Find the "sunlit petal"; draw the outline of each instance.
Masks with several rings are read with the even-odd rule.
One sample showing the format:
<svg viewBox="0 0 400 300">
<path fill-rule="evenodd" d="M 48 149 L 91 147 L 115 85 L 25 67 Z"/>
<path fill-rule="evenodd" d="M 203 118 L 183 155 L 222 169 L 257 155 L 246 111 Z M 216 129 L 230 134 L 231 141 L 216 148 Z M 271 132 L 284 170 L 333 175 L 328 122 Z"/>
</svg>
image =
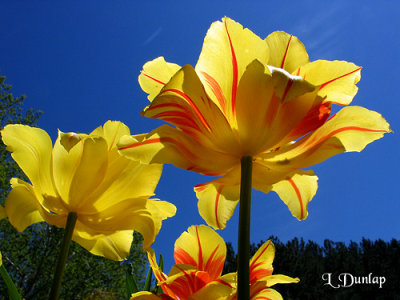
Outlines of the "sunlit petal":
<svg viewBox="0 0 400 300">
<path fill-rule="evenodd" d="M 206 271 L 209 275 L 211 280 L 216 279 L 221 273 L 224 265 L 226 254 L 226 246 L 224 241 L 215 231 L 208 227 L 203 225 L 198 226 L 193 226 L 189 227 L 187 232 L 185 232 L 176 240 L 175 245 L 174 256 L 176 264 L 186 264 L 195 266 L 197 270 Z"/>
<path fill-rule="evenodd" d="M 261 246 L 253 256 L 250 261 L 250 283 L 254 282 L 272 274 L 273 270 L 272 263 L 274 259 L 275 253 L 275 249 L 274 245 L 271 241 L 267 241 Z"/>
<path fill-rule="evenodd" d="M 199 213 L 209 226 L 211 226 L 216 229 L 221 229 L 225 228 L 227 222 L 232 216 L 239 201 L 240 191 L 240 167 L 239 171 L 236 169 L 229 174 L 229 176 L 226 175 L 222 178 L 195 186 L 194 190 L 198 199 L 198 205 Z M 233 176 L 234 172 L 238 176 Z"/>
<path fill-rule="evenodd" d="M 201 77 L 205 85 L 207 93 L 226 115 L 230 122 L 236 114 L 236 94 L 239 81 L 248 64 L 257 59 L 264 64 L 268 63 L 269 50 L 266 43 L 255 34 L 238 23 L 226 17 L 220 21 L 214 22 L 208 31 L 204 41 L 203 48 L 196 66 L 196 70 Z"/>
<path fill-rule="evenodd" d="M 333 117 L 312 133 L 298 141 L 281 148 L 277 151 L 272 153 L 267 153 L 259 156 L 266 162 L 269 167 L 276 169 L 287 170 L 291 170 L 308 167 L 321 162 L 334 155 L 345 152 L 360 151 L 367 145 L 373 141 L 383 137 L 384 133 L 391 132 L 389 125 L 383 117 L 379 114 L 361 107 L 344 107 Z"/>
<path fill-rule="evenodd" d="M 203 85 L 194 69 L 190 65 L 186 65 L 173 76 L 168 84 L 163 88 L 161 92 L 144 111 L 143 115 L 147 117 L 161 119 L 174 125 L 187 134 L 209 148 L 213 148 L 218 151 L 225 151 L 231 147 L 237 147 L 237 141 L 236 141 L 230 125 L 223 114 L 218 108 L 215 103 L 210 100 L 204 89 Z"/>
<path fill-rule="evenodd" d="M 312 199 L 317 191 L 318 185 L 317 183 L 318 177 L 314 175 L 313 171 L 297 171 L 292 174 L 285 179 L 277 183 L 272 186 L 272 190 L 276 192 L 284 203 L 287 205 L 293 216 L 300 220 L 304 220 L 308 215 L 308 204 Z"/>
<path fill-rule="evenodd" d="M 36 197 L 32 187 L 27 183 L 14 179 L 12 180 L 13 188 L 6 199 L 5 206 L 5 211 L 9 221 L 17 230 L 21 232 L 27 227 L 35 223 L 44 221 L 38 209 L 39 203 Z"/>
<path fill-rule="evenodd" d="M 274 285 L 277 284 L 297 283 L 301 280 L 298 278 L 293 278 L 285 275 L 277 274 L 273 274 L 275 275 L 271 275 L 265 278 L 266 283 L 269 287 Z"/>
<path fill-rule="evenodd" d="M 148 98 L 151 102 L 155 97 L 161 90 L 164 85 L 168 83 L 171 78 L 180 68 L 180 66 L 176 64 L 166 62 L 163 57 L 159 57 L 155 59 L 146 63 L 143 67 L 138 79 L 141 87 L 145 92 L 149 94 Z"/>
<path fill-rule="evenodd" d="M 250 300 L 283 300 L 283 299 L 280 293 L 273 289 L 269 288 L 265 282 L 256 282 L 255 284 L 251 285 L 250 290 Z"/>
<path fill-rule="evenodd" d="M 311 83 L 320 87 L 318 95 L 325 98 L 325 101 L 335 103 L 335 104 L 346 105 L 350 104 L 358 89 L 356 85 L 359 81 L 361 76 L 361 67 L 345 61 L 331 61 L 317 60 L 302 67 L 298 74 Z"/>
<path fill-rule="evenodd" d="M 45 194 L 54 195 L 55 193 L 50 174 L 52 143 L 50 138 L 46 132 L 38 128 L 35 128 L 24 125 L 6 125 L 1 133 L 4 144 L 7 146 L 7 150 L 10 151 L 13 158 L 24 172 L 38 191 Z"/>
<path fill-rule="evenodd" d="M 268 36 L 265 40 L 267 43 L 270 50 L 270 55 L 268 65 L 287 70 L 289 73 L 293 73 L 296 69 L 308 63 L 309 62 L 309 58 L 304 45 L 300 41 L 298 38 L 285 32 L 281 31 L 275 31 Z"/>
</svg>

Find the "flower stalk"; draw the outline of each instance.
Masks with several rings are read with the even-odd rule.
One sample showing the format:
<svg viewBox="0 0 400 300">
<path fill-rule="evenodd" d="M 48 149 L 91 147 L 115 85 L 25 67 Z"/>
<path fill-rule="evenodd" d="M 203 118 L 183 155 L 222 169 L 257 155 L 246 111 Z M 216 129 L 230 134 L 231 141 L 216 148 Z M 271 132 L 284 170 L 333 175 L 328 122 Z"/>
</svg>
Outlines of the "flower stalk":
<svg viewBox="0 0 400 300">
<path fill-rule="evenodd" d="M 252 176 L 252 156 L 246 156 L 241 158 L 241 176 L 240 199 L 238 241 L 237 274 L 238 272 L 237 287 L 238 285 L 237 296 L 237 300 L 246 300 L 250 299 L 249 270 L 250 248 L 250 222 L 251 200 Z"/>
<path fill-rule="evenodd" d="M 67 260 L 69 249 L 71 242 L 72 236 L 77 219 L 77 214 L 73 212 L 69 212 L 67 220 L 64 235 L 58 260 L 54 276 L 49 298 L 50 300 L 54 300 L 58 299 L 60 292 L 62 277 L 64 272 L 66 260 Z"/>
</svg>

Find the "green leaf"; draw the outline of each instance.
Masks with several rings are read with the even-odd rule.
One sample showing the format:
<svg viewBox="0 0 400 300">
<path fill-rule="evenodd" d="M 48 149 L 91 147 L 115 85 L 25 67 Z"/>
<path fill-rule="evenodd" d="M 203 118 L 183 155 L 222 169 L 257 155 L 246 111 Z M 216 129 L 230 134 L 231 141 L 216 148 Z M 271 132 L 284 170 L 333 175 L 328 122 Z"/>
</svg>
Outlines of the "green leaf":
<svg viewBox="0 0 400 300">
<path fill-rule="evenodd" d="M 22 298 L 17 289 L 15 285 L 4 266 L 3 264 L 0 268 L 0 274 L 4 281 L 7 287 L 9 294 L 11 300 L 21 300 Z"/>
<path fill-rule="evenodd" d="M 129 299 L 133 293 L 135 293 L 139 291 L 138 289 L 136 280 L 132 273 L 132 270 L 130 266 L 130 270 L 126 272 L 126 282 L 127 298 Z"/>
<path fill-rule="evenodd" d="M 163 257 L 160 253 L 159 263 L 159 267 L 162 273 L 164 270 L 164 266 Z M 161 293 L 162 291 L 161 287 L 156 283 L 155 291 L 155 295 L 156 293 L 157 295 Z"/>
<path fill-rule="evenodd" d="M 152 270 L 150 266 L 148 272 L 146 279 L 144 287 L 144 291 L 150 291 L 151 287 L 152 275 Z"/>
</svg>

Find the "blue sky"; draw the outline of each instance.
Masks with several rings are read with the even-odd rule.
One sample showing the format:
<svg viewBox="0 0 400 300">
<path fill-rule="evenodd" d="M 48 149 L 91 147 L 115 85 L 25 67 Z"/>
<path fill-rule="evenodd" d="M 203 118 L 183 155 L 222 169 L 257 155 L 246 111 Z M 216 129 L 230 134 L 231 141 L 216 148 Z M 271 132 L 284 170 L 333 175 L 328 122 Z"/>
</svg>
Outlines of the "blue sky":
<svg viewBox="0 0 400 300">
<path fill-rule="evenodd" d="M 252 1 L 250 5 L 239 1 L 189 1 L 130 1 L 62 2 L 0 2 L 0 27 L 2 31 L 0 42 L 0 72 L 13 87 L 14 95 L 27 94 L 26 107 L 44 110 L 38 125 L 55 139 L 57 130 L 68 131 L 89 132 L 108 120 L 119 120 L 128 125 L 133 133 L 149 132 L 160 125 L 160 121 L 142 118 L 138 113 L 149 103 L 136 79 L 144 63 L 161 55 L 171 62 L 195 65 L 207 30 L 211 23 L 227 15 L 263 38 L 274 30 L 283 30 L 299 37 L 306 47 L 311 59 L 344 60 L 353 62 L 363 67 L 358 93 L 353 103 L 381 113 L 389 122 L 394 132 L 371 144 L 362 153 L 348 153 L 336 156 L 312 168 L 319 177 L 319 190 L 309 206 L 309 217 L 304 221 L 298 222 L 274 193 L 266 194 L 253 191 L 251 240 L 256 242 L 274 235 L 283 241 L 296 237 L 313 240 L 320 243 L 325 239 L 340 241 L 360 241 L 362 237 L 388 240 L 399 237 L 400 231 L 398 184 L 399 156 L 400 141 L 396 131 L 399 127 L 398 76 L 400 57 L 399 15 L 400 5 L 397 1 L 273 1 Z M 178 236 L 191 225 L 204 223 L 197 211 L 197 202 L 193 189 L 195 185 L 212 179 L 167 165 L 156 191 L 157 197 L 174 203 L 178 209 L 177 215 L 165 222 L 154 246 L 156 252 L 164 255 L 169 267 L 172 263 L 173 245 Z M 225 239 L 237 244 L 237 211 L 224 231 L 218 231 Z"/>
</svg>

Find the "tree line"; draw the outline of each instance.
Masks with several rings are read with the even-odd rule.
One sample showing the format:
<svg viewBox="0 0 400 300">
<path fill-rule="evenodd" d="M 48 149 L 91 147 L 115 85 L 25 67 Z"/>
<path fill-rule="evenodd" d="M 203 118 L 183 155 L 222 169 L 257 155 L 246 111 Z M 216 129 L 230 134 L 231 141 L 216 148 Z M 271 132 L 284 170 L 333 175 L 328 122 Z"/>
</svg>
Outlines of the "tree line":
<svg viewBox="0 0 400 300">
<path fill-rule="evenodd" d="M 380 239 L 373 241 L 364 238 L 358 243 L 352 241 L 348 244 L 326 240 L 320 245 L 312 241 L 295 238 L 285 243 L 281 242 L 277 237 L 272 236 L 271 239 L 275 246 L 275 258 L 273 264 L 274 270 L 273 274 L 283 274 L 293 277 L 300 277 L 300 282 L 296 284 L 282 284 L 272 287 L 282 294 L 283 298 L 287 300 L 322 299 L 350 299 L 354 300 L 363 299 L 385 300 L 400 299 L 400 241 L 395 239 L 387 242 Z M 236 268 L 236 254 L 231 243 L 227 243 L 227 258 L 224 268 L 224 273 L 233 272 Z M 261 241 L 257 244 L 253 243 L 250 248 L 252 256 L 265 241 Z M 383 284 L 378 284 L 383 281 Z"/>
</svg>

